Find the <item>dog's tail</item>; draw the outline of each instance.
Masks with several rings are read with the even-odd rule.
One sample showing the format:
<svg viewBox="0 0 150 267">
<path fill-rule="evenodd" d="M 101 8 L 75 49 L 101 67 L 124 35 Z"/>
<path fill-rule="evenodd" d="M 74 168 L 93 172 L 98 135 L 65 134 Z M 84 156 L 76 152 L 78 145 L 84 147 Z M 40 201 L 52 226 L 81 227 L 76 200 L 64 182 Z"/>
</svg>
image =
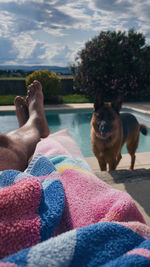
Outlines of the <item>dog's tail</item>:
<svg viewBox="0 0 150 267">
<path fill-rule="evenodd" d="M 147 127 L 143 124 L 140 124 L 140 132 L 144 135 L 146 136 L 147 135 L 148 131 Z"/>
</svg>

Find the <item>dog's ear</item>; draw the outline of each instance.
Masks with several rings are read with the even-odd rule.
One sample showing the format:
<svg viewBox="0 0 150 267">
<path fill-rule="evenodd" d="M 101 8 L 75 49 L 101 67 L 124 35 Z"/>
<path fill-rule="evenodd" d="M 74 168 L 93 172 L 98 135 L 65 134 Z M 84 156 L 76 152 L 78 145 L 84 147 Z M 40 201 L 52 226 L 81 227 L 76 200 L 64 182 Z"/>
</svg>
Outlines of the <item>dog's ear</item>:
<svg viewBox="0 0 150 267">
<path fill-rule="evenodd" d="M 94 111 L 97 111 L 100 107 L 104 105 L 103 97 L 101 92 L 98 92 L 96 95 L 94 103 Z"/>
<path fill-rule="evenodd" d="M 112 102 L 112 107 L 118 114 L 120 112 L 123 100 L 123 95 L 121 94 L 119 95 L 118 96 L 116 100 Z"/>
</svg>

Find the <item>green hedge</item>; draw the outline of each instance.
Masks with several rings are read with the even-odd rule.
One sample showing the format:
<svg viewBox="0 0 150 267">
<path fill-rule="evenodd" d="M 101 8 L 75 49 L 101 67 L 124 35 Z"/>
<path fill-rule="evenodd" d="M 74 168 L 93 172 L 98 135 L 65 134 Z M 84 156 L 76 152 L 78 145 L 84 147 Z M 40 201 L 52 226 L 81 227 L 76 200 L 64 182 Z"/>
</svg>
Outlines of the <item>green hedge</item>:
<svg viewBox="0 0 150 267">
<path fill-rule="evenodd" d="M 60 94 L 60 80 L 58 76 L 54 73 L 48 70 L 38 70 L 34 72 L 26 77 L 26 84 L 27 86 L 31 84 L 34 80 L 37 80 L 41 82 L 43 89 L 44 96 L 45 102 L 49 103 L 53 102 L 57 102 L 59 94 Z"/>
</svg>

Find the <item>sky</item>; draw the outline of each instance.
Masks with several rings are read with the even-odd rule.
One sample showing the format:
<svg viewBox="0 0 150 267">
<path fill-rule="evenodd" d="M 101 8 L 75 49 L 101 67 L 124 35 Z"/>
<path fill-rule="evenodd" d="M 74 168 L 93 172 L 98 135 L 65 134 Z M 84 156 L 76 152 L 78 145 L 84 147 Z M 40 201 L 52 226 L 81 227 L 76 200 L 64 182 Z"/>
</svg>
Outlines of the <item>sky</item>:
<svg viewBox="0 0 150 267">
<path fill-rule="evenodd" d="M 134 28 L 138 32 L 142 32 L 146 37 L 146 42 L 150 45 L 150 0 L 84 0 L 86 1 L 80 0 L 0 0 L 0 65 L 31 65 L 68 66 L 74 62 L 78 52 L 83 48 L 85 43 L 90 40 L 101 32 L 109 30 L 114 31 L 127 31 L 131 28 Z"/>
</svg>

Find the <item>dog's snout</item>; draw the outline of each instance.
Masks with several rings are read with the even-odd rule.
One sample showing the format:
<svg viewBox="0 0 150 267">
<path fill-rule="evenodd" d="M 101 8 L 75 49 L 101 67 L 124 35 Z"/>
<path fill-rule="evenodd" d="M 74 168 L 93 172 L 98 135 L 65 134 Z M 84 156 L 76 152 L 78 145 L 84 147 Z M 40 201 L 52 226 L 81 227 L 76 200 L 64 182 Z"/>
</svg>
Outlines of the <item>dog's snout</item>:
<svg viewBox="0 0 150 267">
<path fill-rule="evenodd" d="M 105 121 L 101 121 L 101 123 L 99 125 L 99 129 L 102 133 L 103 132 L 105 131 L 107 126 Z"/>
<path fill-rule="evenodd" d="M 102 121 L 99 125 L 99 130 L 101 134 L 105 134 L 109 132 L 111 129 L 110 125 L 106 122 L 104 121 Z"/>
<path fill-rule="evenodd" d="M 100 129 L 103 133 L 105 131 L 106 127 L 106 126 L 107 125 L 104 124 L 100 125 Z"/>
</svg>

